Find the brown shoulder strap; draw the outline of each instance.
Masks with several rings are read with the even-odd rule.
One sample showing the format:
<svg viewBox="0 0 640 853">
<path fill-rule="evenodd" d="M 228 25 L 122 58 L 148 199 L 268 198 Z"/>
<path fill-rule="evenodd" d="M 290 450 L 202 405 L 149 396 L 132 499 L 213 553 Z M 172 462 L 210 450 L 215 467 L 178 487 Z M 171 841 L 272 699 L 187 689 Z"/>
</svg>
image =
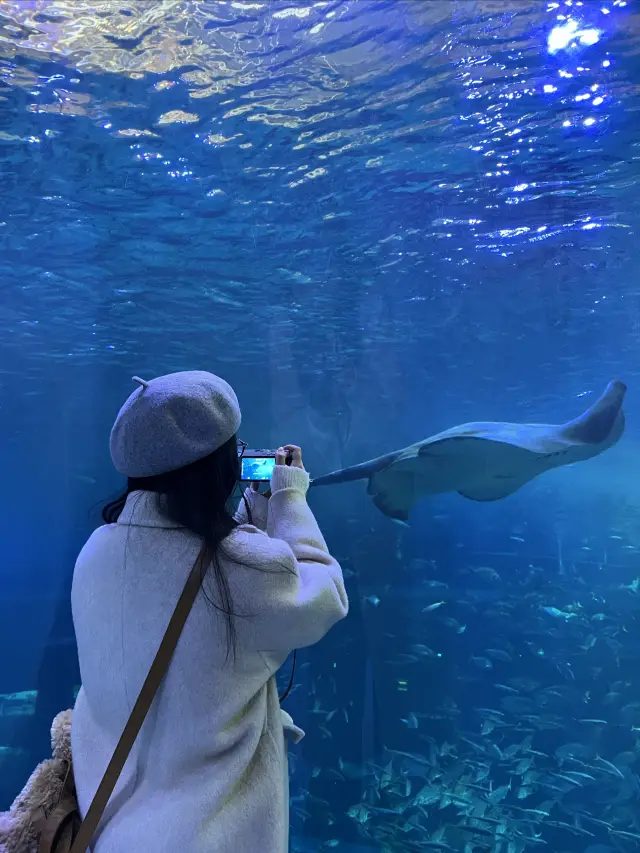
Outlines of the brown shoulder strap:
<svg viewBox="0 0 640 853">
<path fill-rule="evenodd" d="M 201 585 L 202 572 L 205 550 L 203 546 L 182 592 L 145 681 L 105 773 L 75 838 L 70 853 L 86 853 L 96 829 L 123 769 L 125 763 L 145 719 L 157 691 L 167 670 L 183 628 Z"/>
</svg>

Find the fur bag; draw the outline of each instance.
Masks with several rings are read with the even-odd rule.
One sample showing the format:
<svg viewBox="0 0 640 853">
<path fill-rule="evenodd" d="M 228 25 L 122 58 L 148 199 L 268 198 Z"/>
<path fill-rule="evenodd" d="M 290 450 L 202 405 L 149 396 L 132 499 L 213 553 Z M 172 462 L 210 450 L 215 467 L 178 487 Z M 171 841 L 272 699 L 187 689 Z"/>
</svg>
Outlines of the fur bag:
<svg viewBox="0 0 640 853">
<path fill-rule="evenodd" d="M 80 819 L 75 798 L 71 756 L 71 732 L 72 710 L 65 710 L 55 717 L 51 730 L 52 758 L 45 760 L 37 766 L 23 789 L 11 806 L 8 812 L 0 813 L 0 853 L 39 853 L 69 850 L 74 836 L 80 823 Z"/>
</svg>

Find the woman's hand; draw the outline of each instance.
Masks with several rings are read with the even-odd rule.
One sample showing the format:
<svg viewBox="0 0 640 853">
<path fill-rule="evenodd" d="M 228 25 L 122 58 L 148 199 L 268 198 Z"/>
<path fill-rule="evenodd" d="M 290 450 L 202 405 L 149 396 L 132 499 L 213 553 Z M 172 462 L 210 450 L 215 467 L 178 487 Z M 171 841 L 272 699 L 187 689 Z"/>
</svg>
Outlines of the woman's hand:
<svg viewBox="0 0 640 853">
<path fill-rule="evenodd" d="M 264 491 L 260 491 L 260 488 L 264 481 L 254 481 L 250 483 L 250 487 L 252 491 L 257 493 L 268 499 L 271 497 L 271 489 L 269 488 Z"/>
<path fill-rule="evenodd" d="M 301 448 L 295 445 L 284 445 L 277 450 L 276 455 L 276 465 L 288 465 L 304 470 Z M 261 492 L 260 491 L 261 482 L 254 481 L 250 483 L 250 487 L 254 492 L 258 492 L 267 498 L 271 497 L 271 489 Z M 289 458 L 290 462 L 286 462 Z"/>
<path fill-rule="evenodd" d="M 291 467 L 295 467 L 304 470 L 304 466 L 302 460 L 302 452 L 299 446 L 289 444 L 279 448 L 276 453 L 276 465 L 283 465 L 290 464 Z M 287 458 L 290 458 L 291 462 L 287 463 Z"/>
</svg>

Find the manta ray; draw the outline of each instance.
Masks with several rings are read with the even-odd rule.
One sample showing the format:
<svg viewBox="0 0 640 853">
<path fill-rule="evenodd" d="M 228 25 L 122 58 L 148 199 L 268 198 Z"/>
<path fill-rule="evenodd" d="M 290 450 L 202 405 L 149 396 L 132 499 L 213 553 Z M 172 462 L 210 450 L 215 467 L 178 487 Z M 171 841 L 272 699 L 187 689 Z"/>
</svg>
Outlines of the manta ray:
<svg viewBox="0 0 640 853">
<path fill-rule="evenodd" d="M 372 496 L 374 505 L 388 517 L 406 523 L 416 502 L 431 495 L 454 492 L 474 501 L 495 501 L 512 494 L 528 482 L 548 470 L 592 458 L 617 443 L 624 431 L 625 420 L 622 408 L 626 387 L 621 381 L 612 381 L 598 400 L 578 418 L 562 425 L 477 422 L 457 426 L 402 449 L 312 480 L 313 487 L 368 478 L 367 493 Z"/>
</svg>

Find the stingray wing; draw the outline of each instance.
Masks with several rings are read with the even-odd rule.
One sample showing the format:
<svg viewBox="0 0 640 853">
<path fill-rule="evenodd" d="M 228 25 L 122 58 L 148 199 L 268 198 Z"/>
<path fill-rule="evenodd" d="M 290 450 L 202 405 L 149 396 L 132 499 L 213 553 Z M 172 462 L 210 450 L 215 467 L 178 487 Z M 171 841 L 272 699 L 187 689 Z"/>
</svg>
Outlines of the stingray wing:
<svg viewBox="0 0 640 853">
<path fill-rule="evenodd" d="M 573 454 L 578 458 L 569 458 L 558 464 L 563 464 L 596 455 L 616 443 L 624 432 L 624 415 L 622 407 L 627 388 L 621 381 L 612 381 L 599 399 L 579 417 L 567 423 L 558 425 L 528 423 L 522 424 L 503 422 L 474 422 L 457 426 L 429 438 L 419 444 L 419 453 L 430 454 L 429 447 L 447 439 L 475 438 L 507 444 L 540 456 L 548 456 L 561 454 L 574 448 L 582 448 L 584 452 Z"/>
<path fill-rule="evenodd" d="M 488 502 L 500 500 L 514 493 L 531 480 L 536 475 L 523 477 L 511 476 L 495 477 L 475 483 L 470 484 L 462 489 L 458 490 L 458 494 L 468 499 L 479 502 Z"/>
<path fill-rule="evenodd" d="M 567 445 L 565 441 L 551 447 L 549 441 L 562 428 L 543 424 L 522 424 L 503 422 L 474 422 L 455 427 L 445 432 L 432 437 L 421 443 L 418 452 L 419 456 L 436 456 L 459 453 L 463 447 L 468 448 L 474 447 L 473 453 L 477 452 L 483 442 L 515 448 L 539 456 Z"/>
<path fill-rule="evenodd" d="M 627 389 L 625 384 L 619 381 L 611 381 L 598 400 L 578 418 L 564 425 L 561 429 L 563 438 L 574 443 L 586 445 L 603 445 L 610 446 L 618 440 L 624 430 L 624 415 L 622 408 Z"/>
<path fill-rule="evenodd" d="M 460 461 L 466 459 L 467 483 L 455 489 L 463 496 L 476 501 L 493 501 L 506 497 L 546 470 L 590 458 L 601 453 L 618 441 L 624 430 L 624 414 L 622 410 L 626 387 L 621 381 L 610 382 L 600 398 L 577 419 L 562 425 L 498 423 L 474 423 L 461 425 L 422 442 L 418 455 L 433 459 L 458 453 Z"/>
<path fill-rule="evenodd" d="M 503 428 L 519 425 L 501 424 L 474 424 L 472 429 L 465 429 L 463 433 L 424 442 L 419 451 L 419 458 L 430 465 L 434 491 L 440 493 L 455 491 L 467 498 L 477 501 L 495 501 L 512 494 L 544 470 L 544 458 L 538 453 L 521 446 L 515 434 Z"/>
<path fill-rule="evenodd" d="M 473 430 L 463 435 L 447 433 L 447 437 L 434 437 L 402 451 L 392 464 L 374 474 L 370 479 L 367 492 L 373 497 L 374 504 L 387 516 L 400 521 L 406 521 L 413 506 L 424 497 L 456 491 L 468 498 L 480 501 L 499 500 L 515 491 L 539 473 L 536 464 L 538 457 L 514 445 L 478 437 Z"/>
<path fill-rule="evenodd" d="M 374 505 L 386 516 L 400 522 L 407 522 L 411 510 L 416 502 L 423 496 L 416 470 L 415 462 L 416 454 L 407 455 L 405 451 L 394 463 L 377 472 L 370 478 L 366 492 L 371 495 Z"/>
</svg>

